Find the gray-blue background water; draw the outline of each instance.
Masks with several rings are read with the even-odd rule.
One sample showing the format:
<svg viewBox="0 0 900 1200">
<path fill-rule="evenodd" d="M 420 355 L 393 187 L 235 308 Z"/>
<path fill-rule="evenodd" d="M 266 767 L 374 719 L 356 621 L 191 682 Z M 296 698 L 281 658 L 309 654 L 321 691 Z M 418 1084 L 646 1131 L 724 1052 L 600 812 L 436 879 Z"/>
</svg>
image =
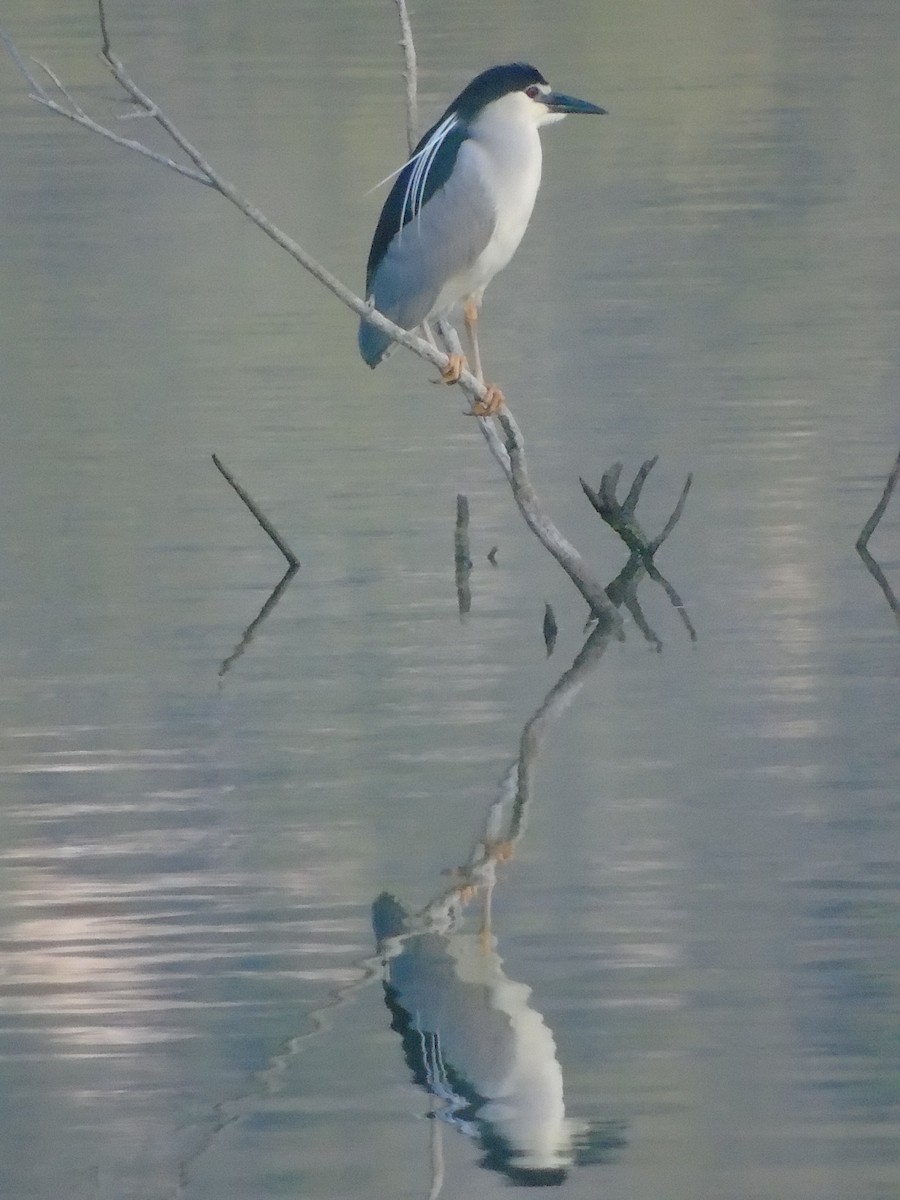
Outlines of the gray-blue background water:
<svg viewBox="0 0 900 1200">
<path fill-rule="evenodd" d="M 0 406 L 0 663 L 0 924 L 0 1192 L 11 1200 L 426 1196 L 443 1171 L 442 1198 L 510 1194 L 478 1130 L 427 1093 L 386 1005 L 369 910 L 384 891 L 415 913 L 452 885 L 468 860 L 527 722 L 580 649 L 586 612 L 575 591 L 527 532 L 458 394 L 430 386 L 424 365 L 400 353 L 372 374 L 357 359 L 354 319 L 220 198 L 41 110 L 6 57 L 0 61 Z M 660 454 L 638 513 L 655 533 L 693 471 L 686 513 L 659 557 L 698 631 L 694 644 L 660 588 L 645 580 L 638 595 L 664 648 L 658 654 L 629 619 L 546 734 L 535 764 L 527 827 L 497 874 L 488 946 L 475 902 L 455 960 L 488 1010 L 526 1023 L 563 1079 L 567 1117 L 609 1135 L 596 1164 L 572 1166 L 559 1195 L 617 1200 L 885 1200 L 900 1193 L 898 693 L 900 645 L 896 617 L 853 548 L 899 450 L 900 10 L 886 0 L 547 4 L 463 1 L 415 7 L 423 119 L 431 119 L 479 68 L 517 56 L 535 62 L 555 86 L 607 106 L 610 117 L 567 121 L 545 132 L 545 182 L 525 243 L 485 298 L 481 349 L 525 431 L 533 480 L 557 521 L 606 580 L 621 570 L 626 551 L 587 506 L 577 481 Z M 114 41 L 129 69 L 221 171 L 349 284 L 358 288 L 381 196 L 366 191 L 404 158 L 404 113 L 394 4 L 108 2 Z M 130 109 L 101 67 L 91 4 L 8 2 L 1 19 L 22 52 L 47 61 L 92 113 L 113 123 Z M 243 653 L 219 672 L 284 569 L 279 555 L 210 464 L 216 450 L 295 548 L 303 565 Z M 452 567 L 456 493 L 471 500 L 472 614 L 460 620 Z M 896 496 L 870 546 L 895 591 L 900 587 L 900 499 Z M 560 639 L 548 660 L 539 634 L 545 601 L 555 609 Z M 149 121 L 136 117 L 121 129 L 163 147 Z M 396 974 L 419 964 L 410 944 Z"/>
</svg>

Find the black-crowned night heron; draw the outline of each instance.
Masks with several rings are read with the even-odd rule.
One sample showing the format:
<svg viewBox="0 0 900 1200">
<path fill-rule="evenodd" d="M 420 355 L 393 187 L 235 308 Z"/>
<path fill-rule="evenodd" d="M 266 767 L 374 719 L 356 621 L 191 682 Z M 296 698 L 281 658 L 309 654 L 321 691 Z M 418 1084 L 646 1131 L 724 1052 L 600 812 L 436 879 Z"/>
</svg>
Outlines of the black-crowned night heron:
<svg viewBox="0 0 900 1200">
<path fill-rule="evenodd" d="M 519 244 L 530 219 L 541 177 L 542 153 L 538 129 L 571 113 L 604 114 L 604 108 L 554 91 L 533 65 L 515 63 L 490 68 L 470 82 L 421 140 L 413 154 L 399 171 L 379 219 L 367 262 L 366 297 L 373 307 L 406 330 L 420 326 L 433 343 L 428 319 L 445 317 L 456 307 L 463 304 L 474 372 L 483 381 L 475 324 L 484 290 L 493 277 L 508 264 Z M 358 337 L 361 355 L 368 365 L 375 368 L 391 348 L 391 338 L 362 317 Z M 504 401 L 498 388 L 489 388 L 487 397 L 472 410 L 481 416 L 495 412 Z M 455 354 L 442 376 L 447 383 L 457 382 L 465 361 Z"/>
</svg>

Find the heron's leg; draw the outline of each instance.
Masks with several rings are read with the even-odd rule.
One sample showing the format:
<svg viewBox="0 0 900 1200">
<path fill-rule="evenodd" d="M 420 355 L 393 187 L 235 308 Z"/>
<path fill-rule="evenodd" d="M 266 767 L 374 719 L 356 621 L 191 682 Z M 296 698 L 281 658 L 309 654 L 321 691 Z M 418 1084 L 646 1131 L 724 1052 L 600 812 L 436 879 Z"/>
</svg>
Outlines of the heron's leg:
<svg viewBox="0 0 900 1200">
<path fill-rule="evenodd" d="M 482 923 L 479 940 L 481 953 L 486 956 L 490 953 L 491 947 L 492 925 L 492 904 L 494 880 L 486 887 L 482 913 Z"/>
<path fill-rule="evenodd" d="M 478 304 L 471 295 L 465 302 L 463 311 L 465 325 L 468 336 L 472 362 L 474 366 L 474 373 L 479 382 L 484 383 L 484 379 L 481 362 L 479 345 L 477 336 Z"/>
<path fill-rule="evenodd" d="M 477 335 L 477 327 L 479 307 L 473 295 L 465 301 L 463 312 L 475 374 L 481 383 L 485 384 L 480 355 L 480 350 Z M 486 417 L 495 415 L 506 402 L 502 392 L 496 385 L 486 385 L 486 393 L 483 399 L 476 401 L 470 411 L 470 415 Z"/>
</svg>

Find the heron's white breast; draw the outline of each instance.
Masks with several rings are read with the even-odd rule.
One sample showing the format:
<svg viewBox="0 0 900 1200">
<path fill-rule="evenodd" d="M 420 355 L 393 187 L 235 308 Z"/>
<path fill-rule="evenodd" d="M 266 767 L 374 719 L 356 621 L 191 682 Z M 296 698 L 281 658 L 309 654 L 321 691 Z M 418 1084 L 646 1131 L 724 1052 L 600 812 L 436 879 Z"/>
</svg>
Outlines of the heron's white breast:
<svg viewBox="0 0 900 1200">
<path fill-rule="evenodd" d="M 521 241 L 531 217 L 541 179 L 542 161 L 541 143 L 532 111 L 536 106 L 523 95 L 513 94 L 491 104 L 470 127 L 470 135 L 460 148 L 456 167 L 471 178 L 478 178 L 494 201 L 496 222 L 488 244 L 469 269 L 449 280 L 442 290 L 434 311 L 445 310 L 473 294 L 478 301 L 490 280 L 508 264 Z"/>
</svg>

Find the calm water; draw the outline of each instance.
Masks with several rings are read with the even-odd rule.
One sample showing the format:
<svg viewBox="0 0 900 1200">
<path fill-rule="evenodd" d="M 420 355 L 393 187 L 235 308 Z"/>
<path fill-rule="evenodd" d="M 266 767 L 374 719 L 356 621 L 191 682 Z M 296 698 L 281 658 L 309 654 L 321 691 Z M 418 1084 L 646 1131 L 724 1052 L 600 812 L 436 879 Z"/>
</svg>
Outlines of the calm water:
<svg viewBox="0 0 900 1200">
<path fill-rule="evenodd" d="M 558 522 L 608 580 L 624 566 L 624 549 L 586 506 L 577 481 L 660 454 L 638 511 L 650 532 L 661 528 L 689 471 L 695 486 L 659 564 L 685 601 L 697 641 L 652 580 L 638 590 L 659 653 L 628 617 L 625 642 L 583 644 L 584 605 L 525 530 L 459 396 L 431 387 L 424 367 L 399 355 L 371 375 L 356 358 L 354 320 L 217 198 L 30 105 L 11 62 L 0 59 L 2 499 L 0 887 L 0 1194 L 13 1200 L 493 1197 L 537 1180 L 562 1196 L 624 1200 L 892 1200 L 900 1194 L 900 814 L 897 803 L 900 649 L 896 617 L 853 549 L 900 446 L 897 247 L 900 182 L 900 11 L 892 0 L 635 4 L 464 3 L 416 10 L 423 113 L 430 118 L 477 68 L 516 56 L 535 61 L 556 86 L 608 106 L 611 116 L 549 129 L 540 207 L 514 264 L 488 290 L 481 347 L 526 432 L 533 478 Z M 379 199 L 365 192 L 403 158 L 403 115 L 393 3 L 138 4 L 109 3 L 119 53 L 216 165 L 349 283 L 358 286 Z M 99 67 L 91 4 L 8 2 L 2 19 L 23 52 L 48 61 L 90 110 L 110 121 L 127 109 Z M 218 451 L 300 555 L 301 569 L 244 646 L 241 639 L 282 573 L 282 560 L 213 468 Z M 454 583 L 453 525 L 458 492 L 471 500 L 472 612 L 461 620 Z M 900 590 L 900 496 L 870 544 L 894 590 Z M 552 658 L 540 638 L 546 601 L 560 624 Z M 525 745 L 519 805 L 508 773 Z M 124 131 L 155 138 L 141 119 Z"/>
</svg>

